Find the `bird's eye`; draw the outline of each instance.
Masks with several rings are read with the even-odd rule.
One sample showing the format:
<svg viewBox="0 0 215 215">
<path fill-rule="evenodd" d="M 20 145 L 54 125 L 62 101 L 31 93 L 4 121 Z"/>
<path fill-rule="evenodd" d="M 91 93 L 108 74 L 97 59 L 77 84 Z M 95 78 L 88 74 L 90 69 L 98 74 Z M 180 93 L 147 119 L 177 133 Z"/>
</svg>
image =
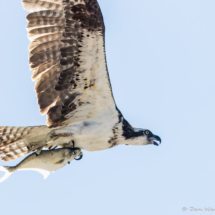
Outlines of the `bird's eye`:
<svg viewBox="0 0 215 215">
<path fill-rule="evenodd" d="M 145 131 L 145 134 L 148 135 L 151 133 L 149 131 Z"/>
<path fill-rule="evenodd" d="M 76 153 L 77 152 L 73 152 L 72 155 L 75 155 Z"/>
</svg>

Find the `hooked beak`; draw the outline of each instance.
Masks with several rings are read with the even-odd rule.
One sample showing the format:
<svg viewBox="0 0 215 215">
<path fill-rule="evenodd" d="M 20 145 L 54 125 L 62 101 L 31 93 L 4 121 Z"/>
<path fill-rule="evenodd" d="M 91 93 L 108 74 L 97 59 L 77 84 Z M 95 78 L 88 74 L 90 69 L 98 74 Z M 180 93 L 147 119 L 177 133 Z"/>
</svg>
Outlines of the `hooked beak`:
<svg viewBox="0 0 215 215">
<path fill-rule="evenodd" d="M 161 143 L 161 138 L 159 136 L 155 135 L 152 136 L 154 137 L 149 137 L 149 141 L 151 141 L 151 143 L 157 146 L 159 146 Z"/>
</svg>

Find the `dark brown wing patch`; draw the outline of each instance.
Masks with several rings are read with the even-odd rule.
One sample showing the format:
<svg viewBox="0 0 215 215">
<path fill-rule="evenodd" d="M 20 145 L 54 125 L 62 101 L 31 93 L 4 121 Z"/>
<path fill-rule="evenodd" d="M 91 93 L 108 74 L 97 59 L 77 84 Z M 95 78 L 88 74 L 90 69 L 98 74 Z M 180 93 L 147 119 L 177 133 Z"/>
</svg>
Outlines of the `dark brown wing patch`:
<svg viewBox="0 0 215 215">
<path fill-rule="evenodd" d="M 77 20 L 81 22 L 81 27 L 85 28 L 89 31 L 95 31 L 95 30 L 99 31 L 104 31 L 104 27 L 102 14 L 100 10 L 99 6 L 96 0 L 85 0 L 85 5 L 81 4 L 75 5 L 72 7 L 71 6 L 71 10 L 74 14 L 72 19 Z"/>
</svg>

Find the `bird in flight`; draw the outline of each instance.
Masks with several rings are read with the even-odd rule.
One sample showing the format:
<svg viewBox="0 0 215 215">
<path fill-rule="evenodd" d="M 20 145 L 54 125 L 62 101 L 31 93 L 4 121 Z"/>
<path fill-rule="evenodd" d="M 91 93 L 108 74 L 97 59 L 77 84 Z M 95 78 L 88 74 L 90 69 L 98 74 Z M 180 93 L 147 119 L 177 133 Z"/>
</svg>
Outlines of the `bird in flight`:
<svg viewBox="0 0 215 215">
<path fill-rule="evenodd" d="M 23 8 L 30 12 L 27 16 L 27 25 L 28 37 L 31 42 L 29 46 L 29 60 L 30 70 L 33 72 L 32 79 L 35 83 L 35 87 L 40 113 L 47 116 L 47 125 L 42 126 L 24 127 L 12 127 L 4 126 L 0 127 L 0 159 L 4 161 L 9 161 L 35 151 L 39 155 L 42 149 L 46 148 L 51 150 L 57 147 L 76 147 L 84 150 L 93 151 L 108 149 L 116 146 L 120 144 L 133 145 L 146 145 L 150 144 L 159 145 L 162 139 L 147 129 L 135 128 L 129 124 L 117 107 L 114 99 L 107 68 L 105 52 L 105 28 L 101 11 L 97 0 L 22 0 Z"/>
</svg>

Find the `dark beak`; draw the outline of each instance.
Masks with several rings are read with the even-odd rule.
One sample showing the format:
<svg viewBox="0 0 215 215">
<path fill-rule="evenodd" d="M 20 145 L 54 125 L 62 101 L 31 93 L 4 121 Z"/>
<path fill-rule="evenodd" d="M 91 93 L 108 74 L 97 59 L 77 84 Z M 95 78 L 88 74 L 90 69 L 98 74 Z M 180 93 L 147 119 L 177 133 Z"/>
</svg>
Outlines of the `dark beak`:
<svg viewBox="0 0 215 215">
<path fill-rule="evenodd" d="M 160 137 L 156 135 L 153 135 L 153 137 L 149 137 L 149 139 L 151 142 L 153 144 L 157 146 L 159 146 L 161 143 L 162 142 Z"/>
</svg>

